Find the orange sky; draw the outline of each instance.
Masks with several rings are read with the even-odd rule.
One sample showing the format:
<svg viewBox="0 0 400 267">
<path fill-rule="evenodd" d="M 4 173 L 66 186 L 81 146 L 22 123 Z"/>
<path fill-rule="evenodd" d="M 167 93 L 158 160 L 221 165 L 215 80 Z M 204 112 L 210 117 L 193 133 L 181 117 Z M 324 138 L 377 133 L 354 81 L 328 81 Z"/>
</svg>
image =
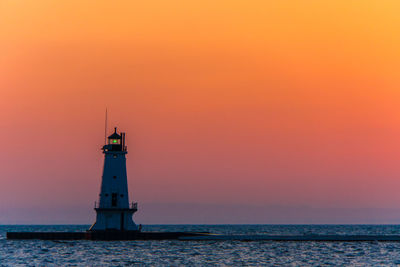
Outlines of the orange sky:
<svg viewBox="0 0 400 267">
<path fill-rule="evenodd" d="M 92 205 L 97 198 L 100 185 L 105 106 L 109 108 L 111 126 L 118 125 L 128 136 L 128 175 L 131 194 L 138 203 L 195 203 L 215 205 L 264 205 L 301 206 L 325 209 L 334 208 L 397 208 L 400 204 L 400 28 L 400 1 L 346 1 L 233 1 L 82 1 L 0 0 L 0 139 L 3 143 L 0 158 L 0 223 L 15 222 L 32 222 L 27 215 L 21 215 L 23 209 L 29 209 L 32 214 L 38 209 L 51 210 L 57 208 L 71 215 L 74 207 L 83 206 L 89 213 L 74 218 L 73 222 L 90 223 L 94 216 Z M 138 220 L 162 223 L 163 218 L 143 209 L 137 215 Z M 223 222 L 235 222 L 233 217 Z"/>
</svg>

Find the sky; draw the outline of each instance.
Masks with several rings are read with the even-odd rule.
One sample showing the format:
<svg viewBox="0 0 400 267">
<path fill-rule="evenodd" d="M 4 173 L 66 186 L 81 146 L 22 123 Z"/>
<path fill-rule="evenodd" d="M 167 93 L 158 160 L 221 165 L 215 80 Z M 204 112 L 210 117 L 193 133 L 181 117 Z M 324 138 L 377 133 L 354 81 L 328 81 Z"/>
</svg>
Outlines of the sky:
<svg viewBox="0 0 400 267">
<path fill-rule="evenodd" d="M 131 200 L 139 202 L 139 211 L 133 218 L 140 223 L 400 223 L 400 15 L 400 2 L 396 0 L 333 1 L 305 0 L 282 1 L 254 0 L 185 1 L 171 0 L 128 1 L 50 0 L 0 0 L 0 168 L 0 224 L 19 223 L 72 223 L 91 224 L 96 216 L 93 206 L 99 194 L 103 157 L 100 149 L 104 142 L 104 112 L 108 108 L 110 134 L 114 125 L 127 134 L 128 153 L 127 157 L 128 181 Z"/>
</svg>

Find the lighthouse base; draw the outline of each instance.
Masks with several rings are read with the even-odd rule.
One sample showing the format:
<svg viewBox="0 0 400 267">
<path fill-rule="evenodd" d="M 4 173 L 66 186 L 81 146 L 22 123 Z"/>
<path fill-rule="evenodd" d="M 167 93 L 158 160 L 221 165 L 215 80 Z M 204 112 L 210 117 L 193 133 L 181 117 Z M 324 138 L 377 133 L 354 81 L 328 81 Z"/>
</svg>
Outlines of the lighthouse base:
<svg viewBox="0 0 400 267">
<path fill-rule="evenodd" d="M 133 214 L 137 211 L 137 208 L 115 209 L 99 208 L 95 208 L 96 212 L 96 222 L 90 227 L 89 231 L 120 231 L 124 232 L 129 231 L 137 231 L 138 229 L 137 225 L 134 222 L 132 218 Z"/>
</svg>

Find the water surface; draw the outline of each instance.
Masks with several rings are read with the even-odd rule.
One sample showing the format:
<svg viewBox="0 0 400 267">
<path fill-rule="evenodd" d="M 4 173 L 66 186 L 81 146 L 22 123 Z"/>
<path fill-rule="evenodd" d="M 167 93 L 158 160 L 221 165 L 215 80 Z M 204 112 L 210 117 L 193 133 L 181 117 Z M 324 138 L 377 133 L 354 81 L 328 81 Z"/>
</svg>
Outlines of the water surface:
<svg viewBox="0 0 400 267">
<path fill-rule="evenodd" d="M 179 266 L 183 265 L 198 266 L 210 265 L 223 266 L 242 266 L 279 265 L 283 266 L 330 265 L 374 266 L 378 265 L 395 266 L 400 264 L 400 243 L 392 242 L 284 242 L 262 241 L 247 242 L 235 241 L 91 241 L 84 240 L 72 241 L 15 240 L 6 240 L 6 231 L 85 231 L 90 226 L 86 225 L 51 225 L 49 226 L 0 226 L 0 266 L 91 266 L 108 265 L 115 266 L 136 265 Z M 152 225 L 143 227 L 144 231 L 205 231 L 221 234 L 245 234 L 249 235 L 264 234 L 291 234 L 295 235 L 310 234 L 366 234 L 387 235 L 400 234 L 400 226 L 396 225 Z"/>
</svg>

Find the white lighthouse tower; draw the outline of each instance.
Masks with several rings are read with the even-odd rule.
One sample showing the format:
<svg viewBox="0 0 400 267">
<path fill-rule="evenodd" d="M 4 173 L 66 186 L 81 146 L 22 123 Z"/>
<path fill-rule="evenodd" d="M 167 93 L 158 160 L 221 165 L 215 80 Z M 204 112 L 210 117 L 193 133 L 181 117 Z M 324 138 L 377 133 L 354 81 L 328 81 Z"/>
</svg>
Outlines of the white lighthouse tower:
<svg viewBox="0 0 400 267">
<path fill-rule="evenodd" d="M 117 134 L 117 129 L 116 127 L 114 133 L 108 137 L 108 143 L 103 146 L 103 152 L 105 156 L 101 187 L 101 191 L 99 197 L 99 203 L 95 205 L 96 215 L 96 222 L 90 227 L 89 231 L 103 231 L 108 230 L 131 231 L 137 231 L 138 229 L 137 225 L 133 222 L 132 216 L 137 210 L 137 203 L 133 203 L 129 204 L 129 200 L 127 183 L 126 160 L 127 148 L 125 144 L 125 133 Z"/>
</svg>

